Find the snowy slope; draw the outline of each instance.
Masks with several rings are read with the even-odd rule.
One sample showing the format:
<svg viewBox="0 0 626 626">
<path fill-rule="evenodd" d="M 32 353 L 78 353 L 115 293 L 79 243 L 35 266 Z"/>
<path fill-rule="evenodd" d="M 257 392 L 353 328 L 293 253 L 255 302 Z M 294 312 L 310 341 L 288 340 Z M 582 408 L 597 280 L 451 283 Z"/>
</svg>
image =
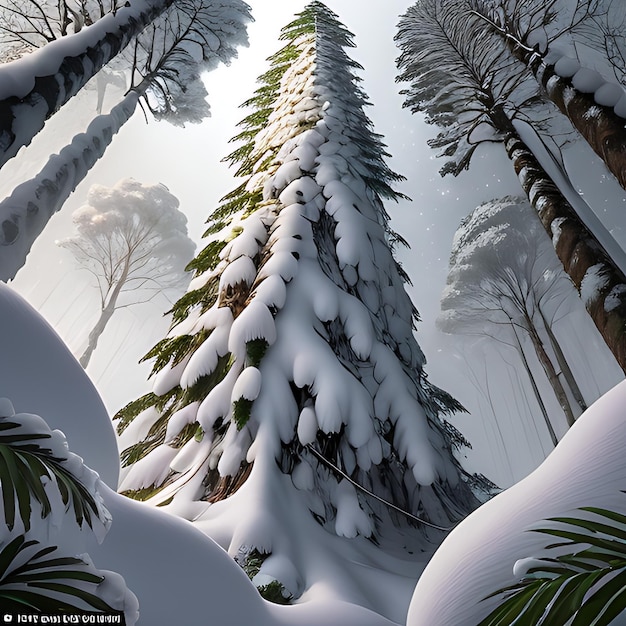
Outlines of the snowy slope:
<svg viewBox="0 0 626 626">
<path fill-rule="evenodd" d="M 0 342 L 2 357 L 0 361 L 0 397 L 10 398 L 17 412 L 33 413 L 43 416 L 52 428 L 61 430 L 66 436 L 71 450 L 83 458 L 91 468 L 98 472 L 103 481 L 110 485 L 117 485 L 119 466 L 117 444 L 109 416 L 94 386 L 65 345 L 48 323 L 8 286 L 0 281 Z"/>
<path fill-rule="evenodd" d="M 546 555 L 543 547 L 551 541 L 538 533 L 526 532 L 547 518 L 575 513 L 575 509 L 586 506 L 600 507 L 626 513 L 625 477 L 626 473 L 626 422 L 624 418 L 624 406 L 626 402 L 626 382 L 622 382 L 601 398 L 581 416 L 542 465 L 526 478 L 484 505 L 458 525 L 440 547 L 420 578 L 410 605 L 407 626 L 446 626 L 475 625 L 494 608 L 498 598 L 481 601 L 492 593 L 517 581 L 512 572 L 515 562 L 520 559 Z"/>
<path fill-rule="evenodd" d="M 105 502 L 113 517 L 113 525 L 102 547 L 93 542 L 86 546 L 95 563 L 100 567 L 117 571 L 123 575 L 129 588 L 137 595 L 140 605 L 140 618 L 138 624 L 142 626 L 267 626 L 391 626 L 393 623 L 366 609 L 328 598 L 317 604 L 284 607 L 270 604 L 262 599 L 241 568 L 220 548 L 210 539 L 187 522 L 159 510 L 123 497 L 108 489 L 103 494 Z"/>
</svg>

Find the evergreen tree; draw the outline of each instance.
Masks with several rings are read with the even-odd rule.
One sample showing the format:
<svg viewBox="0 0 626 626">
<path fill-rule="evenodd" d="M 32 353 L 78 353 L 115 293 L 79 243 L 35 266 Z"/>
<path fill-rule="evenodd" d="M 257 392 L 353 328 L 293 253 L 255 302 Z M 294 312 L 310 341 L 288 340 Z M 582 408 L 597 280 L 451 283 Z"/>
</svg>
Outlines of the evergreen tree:
<svg viewBox="0 0 626 626">
<path fill-rule="evenodd" d="M 117 416 L 123 446 L 121 491 L 193 520 L 235 556 L 267 597 L 280 601 L 300 594 L 328 575 L 315 566 L 329 541 L 334 547 L 326 564 L 345 555 L 345 538 L 363 554 L 395 537 L 405 550 L 428 550 L 443 537 L 440 532 L 477 504 L 469 484 L 477 479 L 464 473 L 452 452 L 466 442 L 444 417 L 463 408 L 451 396 L 430 384 L 424 371 L 425 359 L 413 335 L 417 313 L 404 288 L 407 278 L 391 252 L 399 237 L 390 230 L 383 201 L 401 198 L 392 185 L 401 179 L 386 166 L 384 146 L 363 109 L 368 103 L 355 72 L 360 68 L 346 53 L 354 39 L 325 5 L 314 0 L 281 32 L 285 46 L 270 58 L 271 67 L 262 77 L 236 139 L 242 143 L 228 158 L 244 180 L 209 217 L 210 242 L 189 266 L 196 271 L 189 290 L 174 306 L 172 332 L 146 356 L 154 360 L 154 391 L 129 404 Z M 372 579 L 357 591 L 358 561 L 370 562 L 380 572 L 391 565 L 356 556 L 341 563 L 341 572 L 353 568 L 331 592 L 366 603 L 387 602 L 398 616 L 404 609 L 370 592 Z"/>
</svg>

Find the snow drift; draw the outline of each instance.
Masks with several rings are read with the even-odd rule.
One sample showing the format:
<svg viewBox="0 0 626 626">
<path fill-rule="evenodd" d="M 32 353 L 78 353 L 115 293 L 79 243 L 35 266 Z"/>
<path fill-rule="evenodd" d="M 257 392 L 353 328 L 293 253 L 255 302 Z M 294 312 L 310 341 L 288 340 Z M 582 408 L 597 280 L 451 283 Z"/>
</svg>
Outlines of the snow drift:
<svg viewBox="0 0 626 626">
<path fill-rule="evenodd" d="M 626 496 L 623 492 L 626 472 L 626 422 L 624 418 L 624 407 L 626 403 L 626 382 L 622 382 L 601 398 L 580 417 L 543 464 L 526 478 L 485 504 L 458 525 L 440 547 L 426 568 L 416 587 L 409 610 L 407 626 L 453 626 L 478 624 L 498 604 L 499 598 L 485 598 L 500 589 L 515 583 L 514 565 L 519 560 L 531 557 L 540 558 L 546 555 L 544 546 L 551 542 L 545 536 L 528 531 L 541 525 L 542 521 L 548 518 L 575 514 L 577 508 L 592 506 L 626 513 Z"/>
</svg>

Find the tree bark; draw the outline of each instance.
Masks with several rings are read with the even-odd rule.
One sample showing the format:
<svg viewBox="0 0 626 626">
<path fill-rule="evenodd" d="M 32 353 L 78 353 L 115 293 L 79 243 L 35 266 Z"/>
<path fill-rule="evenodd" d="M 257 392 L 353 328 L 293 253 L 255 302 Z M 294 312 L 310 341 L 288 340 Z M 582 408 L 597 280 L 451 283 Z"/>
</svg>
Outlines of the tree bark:
<svg viewBox="0 0 626 626">
<path fill-rule="evenodd" d="M 504 16 L 504 23 L 496 23 L 481 10 L 475 10 L 474 14 L 483 19 L 503 38 L 512 55 L 528 68 L 546 95 L 569 120 L 594 151 L 604 162 L 609 170 L 616 178 L 621 186 L 626 190 L 626 120 L 615 113 L 612 107 L 601 105 L 596 102 L 594 93 L 584 93 L 574 87 L 572 79 L 559 76 L 556 72 L 554 63 L 546 63 L 547 52 L 542 53 L 535 47 L 528 46 L 516 33 L 512 16 Z M 476 8 L 482 8 L 479 3 Z"/>
<path fill-rule="evenodd" d="M 514 130 L 509 130 L 505 138 L 505 148 L 526 194 L 553 242 L 557 255 L 579 292 L 585 277 L 596 284 L 586 295 L 584 303 L 597 328 L 622 369 L 626 372 L 626 278 L 604 249 L 584 225 L 572 207 L 526 145 L 522 141 Z"/>
<path fill-rule="evenodd" d="M 122 290 L 128 278 L 130 266 L 130 255 L 125 260 L 125 264 L 122 273 L 110 295 L 107 303 L 102 307 L 100 317 L 90 332 L 88 338 L 88 343 L 87 347 L 79 359 L 80 365 L 86 370 L 93 353 L 97 347 L 99 339 L 116 309 L 117 301 Z"/>
<path fill-rule="evenodd" d="M 553 65 L 547 65 L 542 61 L 537 64 L 533 63 L 529 67 L 549 98 L 569 120 L 594 151 L 604 162 L 609 170 L 616 178 L 621 186 L 626 190 L 626 120 L 615 113 L 613 108 L 601 105 L 595 101 L 593 93 L 584 93 L 574 88 L 571 79 L 558 76 Z"/>
<path fill-rule="evenodd" d="M 86 369 L 93 353 L 97 347 L 99 339 L 115 311 L 115 306 L 110 304 L 101 311 L 100 317 L 92 329 L 89 334 L 87 347 L 79 359 L 80 365 L 85 369 Z"/>
<path fill-rule="evenodd" d="M 0 167 L 16 154 L 21 147 L 29 144 L 36 134 L 43 128 L 45 121 L 68 101 L 105 65 L 127 46 L 134 37 L 159 16 L 172 4 L 174 0 L 134 0 L 114 13 L 107 14 L 93 25 L 55 41 L 30 54 L 27 59 L 20 59 L 0 67 Z M 26 61 L 33 68 L 27 91 L 23 90 L 24 81 L 22 77 Z M 70 49 L 77 52 L 68 54 Z"/>
<path fill-rule="evenodd" d="M 41 172 L 34 178 L 18 186 L 13 193 L 0 203 L 0 280 L 8 281 L 14 278 L 17 272 L 24 264 L 34 242 L 41 233 L 54 213 L 60 210 L 67 199 L 95 164 L 104 154 L 113 137 L 130 118 L 136 109 L 139 94 L 134 91 L 128 94 L 109 114 L 96 117 L 89 125 L 86 132 L 75 136 L 69 145 L 62 149 L 59 154 L 51 156 Z"/>
</svg>

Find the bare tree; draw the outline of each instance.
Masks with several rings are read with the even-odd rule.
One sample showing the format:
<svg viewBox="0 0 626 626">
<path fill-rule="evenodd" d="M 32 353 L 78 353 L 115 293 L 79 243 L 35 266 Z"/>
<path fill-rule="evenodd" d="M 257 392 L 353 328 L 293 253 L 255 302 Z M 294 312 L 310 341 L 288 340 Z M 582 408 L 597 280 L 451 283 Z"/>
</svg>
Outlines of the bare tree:
<svg viewBox="0 0 626 626">
<path fill-rule="evenodd" d="M 89 271 L 96 279 L 100 297 L 100 317 L 89 334 L 88 346 L 78 361 L 86 368 L 99 339 L 116 309 L 152 299 L 157 294 L 167 290 L 184 288 L 188 279 L 185 267 L 192 256 L 196 245 L 187 237 L 186 218 L 178 209 L 178 200 L 162 185 L 144 185 L 131 179 L 124 179 L 111 188 L 95 185 L 89 190 L 88 203 L 74 212 L 74 221 L 78 234 L 58 243 L 71 251 L 79 265 Z M 132 297 L 122 303 L 121 296 L 132 292 Z"/>
<path fill-rule="evenodd" d="M 574 377 L 563 377 L 556 351 L 566 363 L 561 347 L 551 328 L 556 319 L 559 307 L 555 302 L 562 304 L 573 289 L 561 270 L 540 225 L 528 203 L 520 199 L 505 198 L 481 205 L 462 222 L 455 236 L 450 261 L 448 284 L 441 303 L 442 313 L 438 321 L 440 328 L 446 332 L 460 332 L 486 335 L 505 342 L 516 348 L 527 372 L 554 444 L 556 445 L 556 434 L 550 422 L 524 348 L 522 338 L 528 339 L 569 425 L 573 425 L 575 418 L 587 407 Z"/>
<path fill-rule="evenodd" d="M 483 19 L 473 14 L 468 0 L 418 0 L 401 19 L 396 39 L 402 52 L 398 60 L 399 80 L 409 82 L 410 86 L 402 92 L 406 95 L 405 105 L 414 111 L 425 113 L 427 121 L 443 128 L 438 136 L 428 143 L 448 159 L 441 172 L 457 174 L 468 167 L 476 147 L 486 142 L 502 142 L 523 188 L 551 238 L 558 256 L 577 289 L 581 290 L 584 281 L 599 276 L 592 294 L 584 300 L 587 310 L 621 367 L 626 371 L 626 335 L 622 330 L 626 323 L 626 278 L 622 270 L 582 219 L 520 136 L 516 125 L 523 121 L 537 127 L 529 113 L 537 102 L 542 102 L 537 85 L 529 70 L 510 55 L 502 55 L 499 35 L 486 27 Z"/>
</svg>

